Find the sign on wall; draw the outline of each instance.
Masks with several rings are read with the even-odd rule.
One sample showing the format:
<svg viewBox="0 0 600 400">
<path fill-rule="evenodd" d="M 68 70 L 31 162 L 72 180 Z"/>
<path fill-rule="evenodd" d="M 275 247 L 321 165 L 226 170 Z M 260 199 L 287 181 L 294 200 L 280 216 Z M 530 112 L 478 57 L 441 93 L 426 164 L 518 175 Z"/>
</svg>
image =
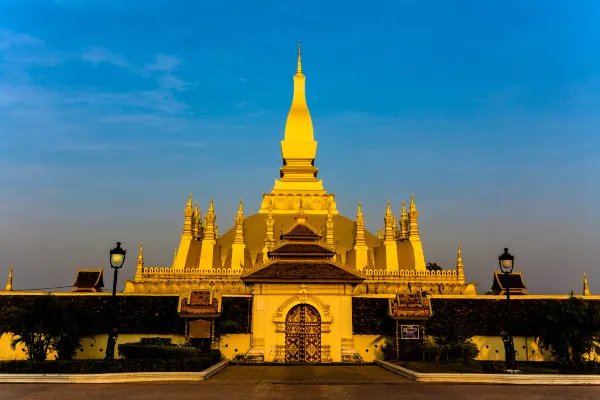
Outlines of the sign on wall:
<svg viewBox="0 0 600 400">
<path fill-rule="evenodd" d="M 211 322 L 203 320 L 197 320 L 189 323 L 189 338 L 200 339 L 211 338 Z"/>
<path fill-rule="evenodd" d="M 420 327 L 419 325 L 401 325 L 401 338 L 404 339 L 419 339 Z"/>
</svg>

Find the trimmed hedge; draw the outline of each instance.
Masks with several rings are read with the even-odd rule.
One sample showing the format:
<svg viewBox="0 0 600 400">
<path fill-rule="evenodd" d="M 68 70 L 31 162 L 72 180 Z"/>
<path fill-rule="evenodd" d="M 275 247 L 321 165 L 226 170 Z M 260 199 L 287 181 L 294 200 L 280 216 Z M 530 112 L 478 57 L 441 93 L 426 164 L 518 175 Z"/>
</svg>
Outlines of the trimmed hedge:
<svg viewBox="0 0 600 400">
<path fill-rule="evenodd" d="M 36 374 L 42 373 L 81 374 L 108 373 L 153 372 L 200 372 L 215 364 L 221 360 L 220 352 L 214 351 L 201 358 L 185 359 L 150 359 L 116 360 L 112 361 L 100 360 L 75 360 L 61 361 L 57 360 L 37 362 L 24 360 L 0 362 L 0 373 L 13 373 Z"/>
<path fill-rule="evenodd" d="M 140 342 L 141 343 L 128 343 L 118 345 L 118 353 L 127 359 L 180 359 L 201 358 L 212 352 L 218 352 L 218 350 L 203 350 L 190 346 L 168 345 L 151 344 L 151 345 L 144 344 Z"/>
</svg>

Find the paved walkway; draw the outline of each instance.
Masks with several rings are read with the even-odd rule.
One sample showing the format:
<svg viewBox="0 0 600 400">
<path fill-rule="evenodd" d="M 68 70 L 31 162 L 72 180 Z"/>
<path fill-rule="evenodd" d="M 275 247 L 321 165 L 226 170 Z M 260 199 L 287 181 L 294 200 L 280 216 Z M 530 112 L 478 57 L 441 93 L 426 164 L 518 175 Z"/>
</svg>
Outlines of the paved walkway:
<svg viewBox="0 0 600 400">
<path fill-rule="evenodd" d="M 376 384 L 370 385 L 304 385 L 232 383 L 227 385 L 193 384 L 57 384 L 0 384 L 0 400 L 104 400 L 108 399 L 129 400 L 308 400 L 415 400 L 446 400 L 450 399 L 471 400 L 562 400 L 566 399 L 587 400 L 596 400 L 600 398 L 600 388 L 593 386 L 531 386 L 456 385 L 416 384 L 402 385 Z"/>
<path fill-rule="evenodd" d="M 332 385 L 347 384 L 371 384 L 375 383 L 388 384 L 415 384 L 415 382 L 378 366 L 373 365 L 363 366 L 347 366 L 333 365 L 329 366 L 319 365 L 315 366 L 309 365 L 265 366 L 261 365 L 243 366 L 230 365 L 206 381 L 205 384 L 257 383 L 302 384 L 328 384 Z"/>
</svg>

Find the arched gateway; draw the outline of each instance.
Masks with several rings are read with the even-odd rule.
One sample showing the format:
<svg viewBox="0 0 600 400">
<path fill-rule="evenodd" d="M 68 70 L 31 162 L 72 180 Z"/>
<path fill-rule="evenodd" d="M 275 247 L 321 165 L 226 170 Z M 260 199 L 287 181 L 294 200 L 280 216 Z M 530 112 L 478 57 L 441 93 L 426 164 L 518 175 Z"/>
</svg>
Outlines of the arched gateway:
<svg viewBox="0 0 600 400">
<path fill-rule="evenodd" d="M 318 311 L 313 306 L 306 304 L 300 304 L 293 307 L 288 313 L 286 317 L 285 328 L 285 362 L 298 362 L 317 363 L 321 362 L 321 317 Z"/>
</svg>

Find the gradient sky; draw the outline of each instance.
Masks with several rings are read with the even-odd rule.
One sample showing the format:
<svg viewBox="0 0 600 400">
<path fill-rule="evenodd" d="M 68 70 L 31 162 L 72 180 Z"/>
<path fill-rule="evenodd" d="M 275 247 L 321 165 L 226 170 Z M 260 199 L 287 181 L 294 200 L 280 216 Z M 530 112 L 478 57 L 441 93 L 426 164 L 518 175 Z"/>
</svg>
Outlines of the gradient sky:
<svg viewBox="0 0 600 400">
<path fill-rule="evenodd" d="M 187 194 L 192 191 L 203 212 L 213 197 L 221 233 L 232 226 L 239 199 L 243 197 L 246 215 L 257 211 L 263 192 L 270 192 L 281 163 L 280 144 L 291 99 L 297 40 L 302 39 L 308 101 L 319 145 L 316 163 L 327 190 L 336 193 L 340 212 L 354 219 L 358 199 L 362 201 L 369 230 L 382 226 L 387 199 L 398 217 L 401 201 L 415 191 L 426 260 L 453 269 L 458 242 L 462 245 L 467 280 L 479 283 L 478 292 L 488 291 L 499 252 L 509 246 L 532 294 L 581 292 L 583 271 L 587 271 L 592 293 L 600 294 L 600 5 L 599 1 L 519 0 L 485 1 L 388 0 L 373 6 L 363 2 L 298 1 L 26 0 L 1 0 L 0 5 L 0 276 L 3 281 L 14 262 L 14 289 L 24 289 L 72 285 L 77 268 L 108 267 L 108 251 L 118 239 L 130 251 L 121 278 L 133 279 L 138 243 L 144 241 L 146 265 L 169 265 L 180 237 Z"/>
</svg>

